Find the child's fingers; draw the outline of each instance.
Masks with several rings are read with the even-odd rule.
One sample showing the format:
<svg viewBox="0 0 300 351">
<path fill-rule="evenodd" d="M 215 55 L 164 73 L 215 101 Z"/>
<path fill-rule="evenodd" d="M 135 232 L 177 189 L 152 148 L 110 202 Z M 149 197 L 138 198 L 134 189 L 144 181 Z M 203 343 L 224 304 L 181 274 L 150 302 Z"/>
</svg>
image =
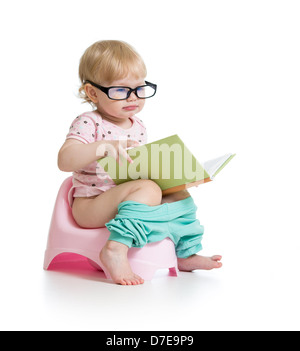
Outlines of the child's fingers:
<svg viewBox="0 0 300 351">
<path fill-rule="evenodd" d="M 121 167 L 123 164 L 120 157 L 118 157 L 117 160 L 117 161 Z"/>
<path fill-rule="evenodd" d="M 134 162 L 128 154 L 127 155 L 127 161 L 132 164 Z"/>
<path fill-rule="evenodd" d="M 137 141 L 129 139 L 128 141 L 127 139 L 127 143 L 126 147 L 129 148 L 134 147 L 138 147 L 140 145 Z M 129 163 L 133 163 L 133 161 L 127 152 L 125 150 L 126 155 L 125 157 Z"/>
<path fill-rule="evenodd" d="M 126 151 L 126 150 L 121 147 L 120 146 L 119 155 L 120 155 L 124 157 L 129 163 L 133 163 L 133 161 Z M 121 164 L 120 161 L 119 159 L 119 164 Z"/>
<path fill-rule="evenodd" d="M 127 148 L 134 147 L 138 147 L 139 145 L 139 143 L 138 142 L 134 140 L 129 139 L 127 140 L 126 141 L 127 145 L 124 146 Z"/>
</svg>

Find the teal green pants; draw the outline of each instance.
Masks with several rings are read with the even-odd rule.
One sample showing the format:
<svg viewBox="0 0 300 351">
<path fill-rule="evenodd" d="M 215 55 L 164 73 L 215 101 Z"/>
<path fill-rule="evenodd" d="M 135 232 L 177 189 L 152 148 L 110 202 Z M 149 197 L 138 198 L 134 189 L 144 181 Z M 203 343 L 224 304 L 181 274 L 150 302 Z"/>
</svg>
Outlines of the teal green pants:
<svg viewBox="0 0 300 351">
<path fill-rule="evenodd" d="M 168 237 L 174 242 L 176 250 L 177 257 L 182 258 L 186 258 L 200 251 L 203 248 L 201 244 L 204 228 L 196 218 L 196 212 L 197 208 L 192 198 L 190 197 L 186 199 L 172 203 L 168 203 L 157 206 L 150 206 L 132 201 L 126 201 L 121 203 L 118 208 L 118 215 L 106 225 L 111 234 L 109 240 L 120 242 L 130 247 L 136 247 L 140 248 L 149 243 L 160 241 Z"/>
</svg>

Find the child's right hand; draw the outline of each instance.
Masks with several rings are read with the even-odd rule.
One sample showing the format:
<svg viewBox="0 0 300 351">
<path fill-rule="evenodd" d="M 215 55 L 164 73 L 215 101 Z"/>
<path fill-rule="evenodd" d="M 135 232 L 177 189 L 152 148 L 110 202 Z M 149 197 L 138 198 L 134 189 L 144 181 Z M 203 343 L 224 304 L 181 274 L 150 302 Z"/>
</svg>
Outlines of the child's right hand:
<svg viewBox="0 0 300 351">
<path fill-rule="evenodd" d="M 133 161 L 128 154 L 126 150 L 126 149 L 139 146 L 139 143 L 136 141 L 128 139 L 128 140 L 105 141 L 101 141 L 98 147 L 97 148 L 97 156 L 100 158 L 108 157 L 112 157 L 121 165 L 122 165 L 121 158 L 120 156 L 124 157 L 129 163 L 133 163 Z"/>
</svg>

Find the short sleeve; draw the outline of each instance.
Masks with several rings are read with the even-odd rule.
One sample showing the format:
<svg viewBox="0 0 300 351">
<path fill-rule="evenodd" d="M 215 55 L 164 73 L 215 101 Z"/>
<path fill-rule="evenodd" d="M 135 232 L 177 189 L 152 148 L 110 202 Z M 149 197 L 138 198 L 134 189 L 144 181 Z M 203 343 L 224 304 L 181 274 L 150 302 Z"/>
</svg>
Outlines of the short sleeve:
<svg viewBox="0 0 300 351">
<path fill-rule="evenodd" d="M 96 139 L 97 127 L 95 122 L 91 117 L 83 115 L 76 117 L 72 124 L 71 124 L 69 132 L 66 137 L 68 139 L 76 139 L 86 144 L 91 143 L 96 141 Z"/>
</svg>

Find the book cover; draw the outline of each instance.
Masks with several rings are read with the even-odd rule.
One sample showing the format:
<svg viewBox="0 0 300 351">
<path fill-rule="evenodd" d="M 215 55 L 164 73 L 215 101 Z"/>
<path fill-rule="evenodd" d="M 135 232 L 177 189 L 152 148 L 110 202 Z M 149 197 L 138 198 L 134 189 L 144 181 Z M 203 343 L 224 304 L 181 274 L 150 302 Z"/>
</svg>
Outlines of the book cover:
<svg viewBox="0 0 300 351">
<path fill-rule="evenodd" d="M 194 156 L 188 149 L 178 135 L 175 135 L 144 145 L 131 149 L 127 151 L 134 163 L 129 163 L 123 158 L 120 165 L 113 157 L 107 157 L 98 161 L 100 165 L 109 175 L 117 185 L 131 180 L 142 179 L 150 179 L 157 183 L 162 190 L 164 195 L 204 183 L 212 180 L 219 172 L 235 155 L 229 154 L 215 160 L 209 161 L 205 164 L 201 165 Z"/>
</svg>

